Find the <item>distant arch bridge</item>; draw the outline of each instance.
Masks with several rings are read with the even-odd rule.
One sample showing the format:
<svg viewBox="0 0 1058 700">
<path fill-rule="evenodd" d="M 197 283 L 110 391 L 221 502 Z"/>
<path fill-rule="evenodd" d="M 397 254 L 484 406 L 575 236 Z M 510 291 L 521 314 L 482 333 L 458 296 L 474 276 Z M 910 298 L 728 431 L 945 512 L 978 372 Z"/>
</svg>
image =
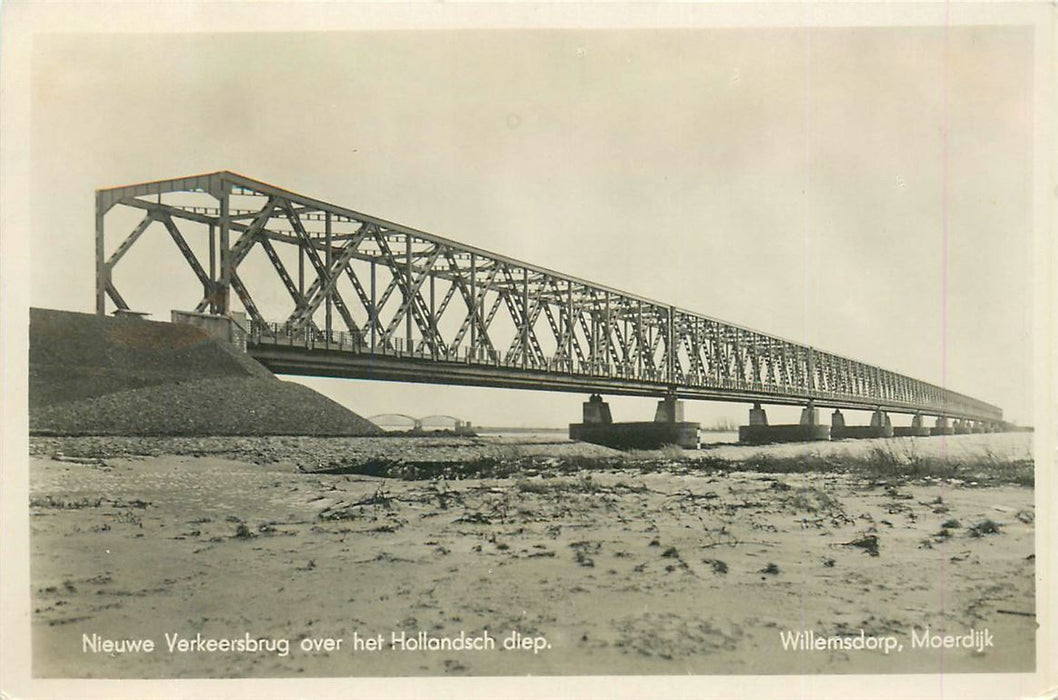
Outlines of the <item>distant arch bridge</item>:
<svg viewBox="0 0 1058 700">
<path fill-rule="evenodd" d="M 457 431 L 469 430 L 472 423 L 447 414 L 438 414 L 421 417 L 416 417 L 401 413 L 387 413 L 371 416 L 367 419 L 380 426 L 393 426 L 398 424 L 404 427 L 409 427 L 414 432 L 422 431 L 429 427 L 436 427 L 450 429 Z"/>
</svg>

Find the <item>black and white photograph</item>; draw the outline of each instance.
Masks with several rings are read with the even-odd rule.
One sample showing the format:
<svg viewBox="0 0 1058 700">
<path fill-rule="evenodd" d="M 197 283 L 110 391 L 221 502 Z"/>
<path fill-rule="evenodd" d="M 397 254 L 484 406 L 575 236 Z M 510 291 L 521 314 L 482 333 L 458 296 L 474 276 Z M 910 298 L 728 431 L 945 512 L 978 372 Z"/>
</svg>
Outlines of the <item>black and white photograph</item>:
<svg viewBox="0 0 1058 700">
<path fill-rule="evenodd" d="M 184 2 L 157 8 L 116 2 L 75 7 L 16 1 L 3 7 L 3 495 L 4 697 L 873 697 L 1054 697 L 1055 228 L 1053 5 L 912 4 L 887 13 L 864 5 L 450 5 Z"/>
</svg>

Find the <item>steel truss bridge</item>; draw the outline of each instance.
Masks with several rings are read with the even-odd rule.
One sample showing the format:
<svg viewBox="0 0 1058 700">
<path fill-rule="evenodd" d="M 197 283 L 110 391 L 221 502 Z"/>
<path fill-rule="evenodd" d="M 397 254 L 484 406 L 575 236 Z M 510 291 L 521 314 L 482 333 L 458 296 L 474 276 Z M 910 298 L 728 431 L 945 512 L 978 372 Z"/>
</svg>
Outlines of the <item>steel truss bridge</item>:
<svg viewBox="0 0 1058 700">
<path fill-rule="evenodd" d="M 991 422 L 1003 421 L 1000 408 L 936 385 L 670 305 L 595 284 L 285 190 L 230 172 L 220 172 L 96 191 L 96 311 L 102 316 L 110 303 L 117 311 L 132 311 L 116 285 L 114 271 L 130 248 L 150 229 L 161 229 L 173 242 L 197 279 L 201 295 L 187 301 L 199 313 L 232 317 L 234 294 L 246 315 L 247 352 L 276 373 L 417 382 L 779 404 L 894 411 Z M 253 296 L 268 286 L 290 300 L 263 308 Z M 109 228 L 123 227 L 121 239 L 108 239 Z"/>
</svg>

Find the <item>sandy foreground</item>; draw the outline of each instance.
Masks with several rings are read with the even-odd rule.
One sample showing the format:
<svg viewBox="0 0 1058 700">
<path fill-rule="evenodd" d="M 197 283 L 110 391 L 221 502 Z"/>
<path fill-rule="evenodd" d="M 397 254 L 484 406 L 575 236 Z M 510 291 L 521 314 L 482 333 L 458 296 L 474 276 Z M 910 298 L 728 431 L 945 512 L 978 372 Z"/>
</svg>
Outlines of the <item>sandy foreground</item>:
<svg viewBox="0 0 1058 700">
<path fill-rule="evenodd" d="M 507 440 L 267 439 L 213 442 L 87 438 L 34 438 L 30 462 L 33 676 L 114 678 L 441 675 L 878 673 L 1032 671 L 1035 659 L 1034 506 L 1031 486 L 931 478 L 868 478 L 854 473 L 760 473 L 737 468 L 760 454 L 841 456 L 875 441 L 767 448 L 727 446 L 701 451 L 733 463 L 723 471 L 660 456 L 646 466 L 620 460 L 574 471 L 550 469 L 551 459 L 606 456 L 609 450 L 559 441 Z M 412 481 L 355 474 L 305 473 L 304 468 L 355 451 L 376 456 L 396 453 L 461 460 L 480 453 L 515 455 L 537 466 L 510 477 Z M 1030 452 L 1028 435 L 972 435 L 914 440 L 918 451 Z M 880 648 L 793 649 L 797 631 Z M 396 640 L 476 640 L 481 649 L 401 649 Z M 266 640 L 266 649 L 198 649 L 212 640 Z M 936 635 L 956 635 L 959 646 L 935 648 L 919 643 Z M 121 640 L 152 640 L 154 651 L 119 651 Z"/>
</svg>

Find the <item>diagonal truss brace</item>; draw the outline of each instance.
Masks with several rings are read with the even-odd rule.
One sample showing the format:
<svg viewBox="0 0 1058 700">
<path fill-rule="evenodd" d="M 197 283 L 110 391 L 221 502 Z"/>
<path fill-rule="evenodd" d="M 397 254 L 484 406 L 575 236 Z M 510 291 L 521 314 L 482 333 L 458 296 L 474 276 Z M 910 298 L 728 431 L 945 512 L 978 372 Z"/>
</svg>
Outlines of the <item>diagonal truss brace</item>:
<svg viewBox="0 0 1058 700">
<path fill-rule="evenodd" d="M 280 205 L 294 230 L 314 269 L 318 278 L 325 279 L 329 276 L 325 265 L 301 222 L 298 214 L 288 200 L 283 200 Z M 335 307 L 339 312 L 351 333 L 357 336 L 361 335 L 359 329 L 348 309 L 339 296 L 335 295 L 333 299 Z"/>
<path fill-rule="evenodd" d="M 182 254 L 202 284 L 205 291 L 205 296 L 210 296 L 213 291 L 213 283 L 209 276 L 201 265 L 176 225 L 168 214 L 164 214 L 159 218 L 168 231 Z"/>
<path fill-rule="evenodd" d="M 309 321 L 325 299 L 332 296 L 338 280 L 343 269 L 347 269 L 347 265 L 368 233 L 374 226 L 366 224 L 360 227 L 355 236 L 347 240 L 331 263 L 326 275 L 317 278 L 308 289 L 305 295 L 305 303 L 288 318 L 288 324 L 295 329 L 300 329 Z M 344 307 L 344 302 L 340 300 L 336 303 Z"/>
</svg>

